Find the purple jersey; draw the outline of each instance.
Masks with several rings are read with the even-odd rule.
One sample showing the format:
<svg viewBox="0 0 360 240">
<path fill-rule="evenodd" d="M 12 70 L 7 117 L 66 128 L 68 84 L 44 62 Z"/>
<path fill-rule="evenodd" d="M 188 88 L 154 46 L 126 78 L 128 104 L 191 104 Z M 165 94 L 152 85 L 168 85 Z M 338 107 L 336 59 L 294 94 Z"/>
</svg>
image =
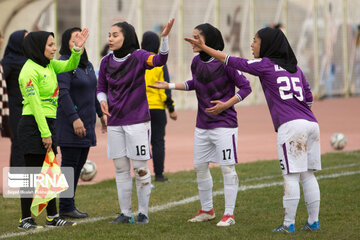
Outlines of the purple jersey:
<svg viewBox="0 0 360 240">
<path fill-rule="evenodd" d="M 112 115 L 108 119 L 108 126 L 115 126 L 135 124 L 150 121 L 150 116 L 146 93 L 146 88 L 144 76 L 146 69 L 151 69 L 152 67 L 147 64 L 150 55 L 153 55 L 146 51 L 139 49 L 121 59 L 117 58 L 111 53 L 104 57 L 101 62 L 99 73 L 97 93 L 106 93 L 108 100 L 109 113 Z M 152 62 L 154 66 L 161 66 L 165 64 L 167 60 L 168 54 L 158 54 L 153 57 Z"/>
<path fill-rule="evenodd" d="M 276 132 L 281 124 L 297 119 L 303 119 L 315 122 L 317 121 L 313 113 L 308 106 L 312 104 L 313 98 L 309 85 L 303 73 L 299 67 L 297 67 L 297 72 L 291 73 L 285 70 L 267 58 L 249 60 L 236 57 L 227 57 L 226 62 L 227 66 L 233 67 L 242 71 L 258 76 L 261 82 L 264 93 Z"/>
<path fill-rule="evenodd" d="M 211 129 L 223 127 L 224 128 L 234 128 L 238 126 L 237 121 L 237 114 L 233 106 L 230 108 L 215 116 L 205 112 L 205 109 L 215 106 L 209 101 L 218 100 L 225 102 L 235 95 L 235 86 L 240 89 L 236 94 L 240 101 L 244 99 L 251 91 L 250 83 L 241 72 L 232 68 L 228 67 L 224 64 L 213 58 L 206 62 L 203 62 L 199 56 L 194 57 L 191 68 L 193 79 L 185 82 L 186 90 L 195 90 L 198 101 L 198 107 L 196 127 L 204 129 Z"/>
</svg>

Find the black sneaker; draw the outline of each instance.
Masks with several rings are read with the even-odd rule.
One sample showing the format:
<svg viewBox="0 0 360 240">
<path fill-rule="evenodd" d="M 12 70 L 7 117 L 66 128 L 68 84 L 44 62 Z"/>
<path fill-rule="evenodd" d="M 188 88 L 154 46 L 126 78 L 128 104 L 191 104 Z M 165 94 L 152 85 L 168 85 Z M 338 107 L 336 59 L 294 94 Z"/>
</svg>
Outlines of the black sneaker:
<svg viewBox="0 0 360 240">
<path fill-rule="evenodd" d="M 69 226 L 73 226 L 78 225 L 74 222 L 68 221 L 60 217 L 56 217 L 52 219 L 51 219 L 47 217 L 46 218 L 46 226 L 51 227 Z"/>
<path fill-rule="evenodd" d="M 149 220 L 147 216 L 141 213 L 138 214 L 138 215 L 136 224 L 139 225 L 144 224 L 148 224 L 149 222 Z"/>
<path fill-rule="evenodd" d="M 40 229 L 44 227 L 39 225 L 34 221 L 34 219 L 30 217 L 29 217 L 28 218 L 22 219 L 19 220 L 19 223 L 18 228 L 21 229 Z"/>
<path fill-rule="evenodd" d="M 75 208 L 75 209 L 69 212 L 64 212 L 60 213 L 60 216 L 63 218 L 75 218 L 79 219 L 80 218 L 87 218 L 88 216 L 88 214 L 84 212 L 80 212 L 79 210 Z"/>
<path fill-rule="evenodd" d="M 116 219 L 108 223 L 111 224 L 126 223 L 134 223 L 135 221 L 134 222 L 134 218 L 132 215 L 131 217 L 127 216 L 125 216 L 122 212 Z"/>
<path fill-rule="evenodd" d="M 168 178 L 167 178 L 162 175 L 156 175 L 155 177 L 155 181 L 158 182 L 168 182 Z"/>
</svg>

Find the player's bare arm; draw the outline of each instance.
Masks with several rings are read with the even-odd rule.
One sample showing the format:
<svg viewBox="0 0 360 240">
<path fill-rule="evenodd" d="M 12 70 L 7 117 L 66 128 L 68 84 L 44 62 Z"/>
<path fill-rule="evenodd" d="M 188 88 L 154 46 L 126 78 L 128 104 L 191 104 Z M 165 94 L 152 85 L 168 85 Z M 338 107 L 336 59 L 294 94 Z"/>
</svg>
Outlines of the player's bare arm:
<svg viewBox="0 0 360 240">
<path fill-rule="evenodd" d="M 200 39 L 202 38 L 196 38 L 198 39 L 192 38 L 184 38 L 185 40 L 186 41 L 192 44 L 201 49 L 211 56 L 224 63 L 226 58 L 226 54 L 220 51 L 218 51 L 205 45 L 205 43 Z"/>
<path fill-rule="evenodd" d="M 170 84 L 164 81 L 156 81 L 154 82 L 158 84 L 148 85 L 148 87 L 159 89 L 169 89 L 182 90 L 186 90 L 185 85 L 182 83 L 170 83 Z"/>
</svg>

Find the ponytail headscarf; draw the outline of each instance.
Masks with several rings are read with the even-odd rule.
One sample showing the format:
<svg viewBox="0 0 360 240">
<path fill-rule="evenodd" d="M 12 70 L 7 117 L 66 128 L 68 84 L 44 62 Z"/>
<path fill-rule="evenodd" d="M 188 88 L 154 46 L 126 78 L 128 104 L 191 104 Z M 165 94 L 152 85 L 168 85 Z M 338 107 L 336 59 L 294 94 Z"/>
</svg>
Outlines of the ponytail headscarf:
<svg viewBox="0 0 360 240">
<path fill-rule="evenodd" d="M 283 32 L 279 29 L 275 29 L 267 27 L 262 29 L 258 31 L 258 35 L 261 40 L 260 53 L 260 58 L 266 57 L 270 59 L 278 65 L 289 72 L 293 73 L 297 72 L 297 60 L 293 51 L 286 37 Z"/>
</svg>

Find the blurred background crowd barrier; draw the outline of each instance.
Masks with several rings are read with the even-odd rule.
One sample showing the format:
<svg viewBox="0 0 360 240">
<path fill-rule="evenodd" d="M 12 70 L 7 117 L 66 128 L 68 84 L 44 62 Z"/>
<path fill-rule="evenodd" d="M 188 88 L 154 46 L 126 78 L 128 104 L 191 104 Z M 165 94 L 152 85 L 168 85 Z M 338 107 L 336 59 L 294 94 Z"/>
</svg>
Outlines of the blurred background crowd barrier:
<svg viewBox="0 0 360 240">
<path fill-rule="evenodd" d="M 90 59 L 97 69 L 101 58 L 101 53 L 106 44 L 109 29 L 112 24 L 121 21 L 127 21 L 135 27 L 140 43 L 143 32 L 150 30 L 160 33 L 164 25 L 171 17 L 175 17 L 176 21 L 170 36 L 170 51 L 168 66 L 172 82 L 182 82 L 192 78 L 190 68 L 191 63 L 194 56 L 191 46 L 182 39 L 192 36 L 193 28 L 202 23 L 207 22 L 219 28 L 223 35 L 225 43 L 225 53 L 246 58 L 252 58 L 250 45 L 256 31 L 265 26 L 273 27 L 278 24 L 286 34 L 297 57 L 298 62 L 309 82 L 314 93 L 317 98 L 360 95 L 360 0 L 354 0 L 195 0 L 37 0 L 0 0 L 0 29 L 5 37 L 0 52 L 1 59 L 9 36 L 14 30 L 25 29 L 29 31 L 40 30 L 53 31 L 56 35 L 57 43 L 60 43 L 61 34 L 67 28 L 75 26 L 88 27 L 91 35 L 87 43 L 87 51 Z M 195 94 L 189 92 L 175 91 L 173 93 L 177 109 L 195 109 L 197 105 Z M 250 105 L 264 103 L 265 99 L 259 82 L 257 78 L 248 75 L 254 92 L 242 104 Z"/>
</svg>

